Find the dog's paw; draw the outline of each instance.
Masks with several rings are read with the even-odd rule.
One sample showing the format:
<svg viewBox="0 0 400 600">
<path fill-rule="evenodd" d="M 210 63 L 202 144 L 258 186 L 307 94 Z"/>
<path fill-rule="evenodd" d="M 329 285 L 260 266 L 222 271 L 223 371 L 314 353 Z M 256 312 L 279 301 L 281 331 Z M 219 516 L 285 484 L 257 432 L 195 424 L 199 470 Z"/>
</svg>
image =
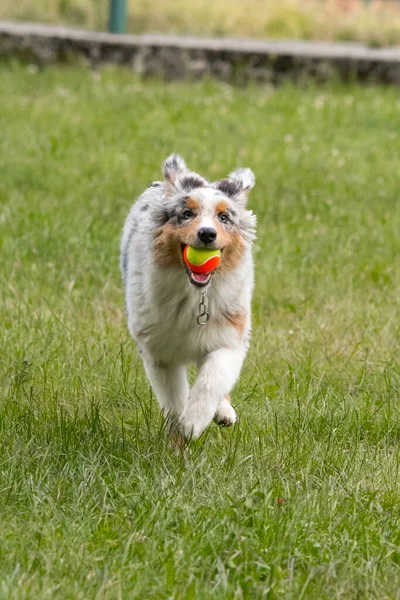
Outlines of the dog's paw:
<svg viewBox="0 0 400 600">
<path fill-rule="evenodd" d="M 191 440 L 198 439 L 204 431 L 204 427 L 200 425 L 198 421 L 190 418 L 189 415 L 182 415 L 179 424 L 178 430 L 181 436 L 186 440 Z"/>
<path fill-rule="evenodd" d="M 178 429 L 179 433 L 187 440 L 192 440 L 197 439 L 201 436 L 212 420 L 212 413 L 206 403 L 198 401 L 195 399 L 189 400 L 188 403 L 180 417 Z"/>
<path fill-rule="evenodd" d="M 214 418 L 214 420 L 219 426 L 226 427 L 232 426 L 237 421 L 237 417 L 236 413 L 231 404 L 229 397 L 228 397 L 223 399 L 223 400 L 219 406 Z"/>
</svg>

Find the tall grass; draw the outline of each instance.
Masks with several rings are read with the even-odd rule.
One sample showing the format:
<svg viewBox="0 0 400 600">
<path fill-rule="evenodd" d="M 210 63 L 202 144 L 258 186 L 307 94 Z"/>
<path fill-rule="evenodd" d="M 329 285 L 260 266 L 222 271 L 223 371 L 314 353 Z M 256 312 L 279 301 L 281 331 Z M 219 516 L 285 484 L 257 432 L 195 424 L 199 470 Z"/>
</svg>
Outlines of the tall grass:
<svg viewBox="0 0 400 600">
<path fill-rule="evenodd" d="M 97 73 L 71 68 L 38 69 L 1 64 L 0 153 L 0 600 L 199 599 L 392 599 L 400 594 L 400 411 L 399 310 L 400 306 L 399 99 L 396 89 L 373 87 L 252 87 L 239 89 L 213 82 L 171 84 L 140 80 L 127 71 L 105 70 Z M 161 162 L 170 151 L 180 151 L 191 167 L 214 179 L 243 164 L 252 167 L 258 180 L 249 200 L 258 217 L 258 238 L 255 246 L 256 278 L 251 349 L 232 399 L 241 420 L 233 429 L 221 430 L 214 424 L 183 458 L 170 451 L 156 404 L 127 330 L 118 260 L 120 230 L 131 202 L 160 171 Z"/>
</svg>

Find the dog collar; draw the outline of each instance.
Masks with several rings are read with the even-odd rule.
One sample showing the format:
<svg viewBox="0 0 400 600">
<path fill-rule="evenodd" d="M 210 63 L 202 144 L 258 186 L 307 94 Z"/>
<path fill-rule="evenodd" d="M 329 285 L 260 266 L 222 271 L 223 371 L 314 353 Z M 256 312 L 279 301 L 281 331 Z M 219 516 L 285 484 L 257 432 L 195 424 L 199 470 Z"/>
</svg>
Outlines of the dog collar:
<svg viewBox="0 0 400 600">
<path fill-rule="evenodd" d="M 207 288 L 201 292 L 201 294 L 199 306 L 199 312 L 197 317 L 197 321 L 198 325 L 202 326 L 206 325 L 209 319 L 209 314 L 207 304 L 207 299 L 206 297 L 208 292 Z"/>
</svg>

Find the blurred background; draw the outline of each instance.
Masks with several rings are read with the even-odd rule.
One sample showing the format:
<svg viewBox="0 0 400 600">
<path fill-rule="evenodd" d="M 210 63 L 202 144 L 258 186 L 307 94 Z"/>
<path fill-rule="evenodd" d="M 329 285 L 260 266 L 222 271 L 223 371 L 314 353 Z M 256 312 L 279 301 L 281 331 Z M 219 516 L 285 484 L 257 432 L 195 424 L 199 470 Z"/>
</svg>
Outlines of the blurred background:
<svg viewBox="0 0 400 600">
<path fill-rule="evenodd" d="M 349 41 L 361 41 L 375 47 L 400 43 L 400 0 L 126 0 L 127 6 L 126 30 L 130 33 L 155 32 L 205 35 L 256 37 Z M 97 30 L 107 30 L 109 7 L 109 0 L 5 0 L 0 2 L 0 19 L 14 19 L 66 25 Z"/>
</svg>

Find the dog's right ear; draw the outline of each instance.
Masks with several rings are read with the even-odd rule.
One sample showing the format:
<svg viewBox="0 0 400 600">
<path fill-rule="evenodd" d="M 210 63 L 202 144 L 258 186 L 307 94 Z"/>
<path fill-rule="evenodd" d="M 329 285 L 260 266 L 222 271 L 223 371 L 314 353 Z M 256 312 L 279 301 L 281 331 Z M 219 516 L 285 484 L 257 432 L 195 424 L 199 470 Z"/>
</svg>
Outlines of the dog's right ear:
<svg viewBox="0 0 400 600">
<path fill-rule="evenodd" d="M 186 164 L 184 160 L 180 155 L 176 154 L 171 154 L 166 160 L 163 167 L 163 174 L 166 180 L 171 186 L 175 187 L 178 181 L 188 170 Z"/>
<path fill-rule="evenodd" d="M 206 186 L 207 182 L 204 178 L 187 168 L 186 164 L 183 158 L 176 154 L 171 154 L 164 163 L 163 172 L 167 186 L 166 196 L 172 195 L 177 192 L 180 193 L 188 193 L 193 189 Z"/>
</svg>

